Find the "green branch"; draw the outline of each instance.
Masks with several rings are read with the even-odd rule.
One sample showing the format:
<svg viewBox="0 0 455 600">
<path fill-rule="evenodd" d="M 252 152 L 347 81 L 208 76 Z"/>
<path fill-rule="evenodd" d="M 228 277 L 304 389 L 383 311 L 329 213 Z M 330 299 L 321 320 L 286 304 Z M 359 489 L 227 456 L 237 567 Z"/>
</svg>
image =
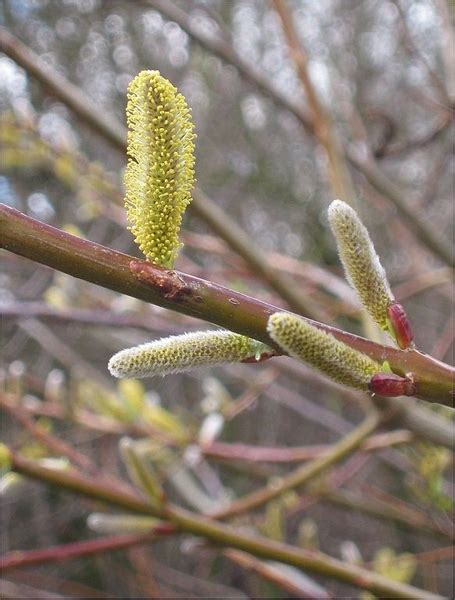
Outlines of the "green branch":
<svg viewBox="0 0 455 600">
<path fill-rule="evenodd" d="M 356 449 L 368 435 L 372 433 L 379 424 L 379 415 L 375 409 L 359 426 L 331 447 L 327 453 L 301 466 L 287 475 L 280 478 L 279 483 L 272 487 L 264 487 L 232 503 L 225 509 L 215 514 L 215 518 L 227 518 L 250 510 L 266 503 L 291 489 L 297 489 L 313 478 L 321 474 L 324 470 L 343 459 L 346 455 Z"/>
<path fill-rule="evenodd" d="M 399 583 L 355 565 L 348 565 L 321 552 L 299 549 L 261 537 L 239 532 L 238 530 L 172 505 L 167 505 L 162 508 L 154 507 L 133 494 L 109 484 L 104 484 L 94 479 L 85 477 L 73 470 L 62 471 L 46 467 L 23 457 L 16 453 L 11 453 L 11 466 L 14 471 L 29 477 L 118 507 L 132 512 L 151 515 L 160 519 L 165 519 L 182 530 L 208 539 L 215 543 L 244 551 L 265 559 L 269 559 L 284 563 L 343 582 L 367 590 L 376 595 L 386 598 L 422 600 L 444 600 L 442 597 L 406 584 Z"/>
</svg>

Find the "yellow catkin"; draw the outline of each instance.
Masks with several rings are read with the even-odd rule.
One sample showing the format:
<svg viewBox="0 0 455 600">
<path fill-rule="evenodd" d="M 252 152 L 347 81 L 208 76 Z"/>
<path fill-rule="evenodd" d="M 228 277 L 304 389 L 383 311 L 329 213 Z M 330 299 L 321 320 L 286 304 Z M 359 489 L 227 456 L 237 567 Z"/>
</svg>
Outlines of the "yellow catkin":
<svg viewBox="0 0 455 600">
<path fill-rule="evenodd" d="M 162 77 L 158 71 L 142 71 L 133 79 L 128 88 L 127 116 L 128 132 L 128 163 L 125 175 L 126 196 L 125 201 L 130 229 L 135 237 L 136 242 L 148 260 L 155 264 L 171 268 L 181 245 L 178 238 L 183 214 L 191 199 L 191 191 L 194 185 L 194 127 L 186 100 L 169 81 Z"/>
<path fill-rule="evenodd" d="M 337 242 L 340 258 L 344 267 L 347 279 L 358 294 L 362 303 L 375 322 L 384 330 L 389 330 L 389 323 L 387 311 L 388 307 L 395 301 L 389 286 L 386 275 L 377 255 L 367 230 L 360 220 L 357 214 L 349 205 L 342 201 L 336 199 L 329 207 L 328 214 L 330 225 Z"/>
<path fill-rule="evenodd" d="M 318 369 L 337 382 L 353 387 L 364 390 L 368 389 L 368 384 L 372 376 L 381 371 L 381 366 L 367 356 L 353 349 L 337 339 L 332 335 L 315 327 L 300 317 L 285 312 L 275 313 L 269 318 L 267 329 L 272 339 L 291 356 L 304 361 Z"/>
<path fill-rule="evenodd" d="M 120 351 L 111 358 L 108 365 L 109 370 L 112 375 L 119 378 L 126 377 L 135 377 L 140 378 L 157 375 L 165 375 L 173 373 L 183 372 L 198 366 L 208 366 L 240 361 L 251 358 L 259 359 L 262 353 L 272 350 L 262 343 L 247 337 L 225 330 L 196 332 L 165 338 Z"/>
</svg>

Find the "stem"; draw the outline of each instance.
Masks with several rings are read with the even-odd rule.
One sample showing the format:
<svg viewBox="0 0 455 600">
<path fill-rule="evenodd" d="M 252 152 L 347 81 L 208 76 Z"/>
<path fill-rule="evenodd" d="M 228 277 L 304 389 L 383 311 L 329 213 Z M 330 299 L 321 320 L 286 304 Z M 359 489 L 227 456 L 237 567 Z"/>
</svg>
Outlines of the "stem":
<svg viewBox="0 0 455 600">
<path fill-rule="evenodd" d="M 174 528 L 168 524 L 157 525 L 157 528 L 144 534 L 128 534 L 105 537 L 100 539 L 88 540 L 60 545 L 38 550 L 26 551 L 14 551 L 8 552 L 0 558 L 0 572 L 4 573 L 14 569 L 30 566 L 41 565 L 50 562 L 59 562 L 76 558 L 91 556 L 101 553 L 115 551 L 150 542 L 163 534 L 170 534 L 174 533 Z"/>
<path fill-rule="evenodd" d="M 340 505 L 352 511 L 359 511 L 376 518 L 384 520 L 388 522 L 392 521 L 403 527 L 409 528 L 414 531 L 419 532 L 426 533 L 454 540 L 454 531 L 435 522 L 426 514 L 420 510 L 411 506 L 407 507 L 400 505 L 396 505 L 379 498 L 370 498 L 364 493 L 360 494 L 350 490 L 336 490 L 319 496 L 320 500 Z"/>
<path fill-rule="evenodd" d="M 390 580 L 383 576 L 354 565 L 348 565 L 323 553 L 295 548 L 286 544 L 275 542 L 262 537 L 241 533 L 236 529 L 213 521 L 172 505 L 167 505 L 162 508 L 157 508 L 138 498 L 133 494 L 85 477 L 73 470 L 63 471 L 46 467 L 12 452 L 12 469 L 24 475 L 116 506 L 134 512 L 151 515 L 168 521 L 183 530 L 209 539 L 213 542 L 248 552 L 261 558 L 274 560 L 329 577 L 369 591 L 374 594 L 386 598 L 394 598 L 416 600 L 444 600 L 441 596 L 404 584 Z"/>
<path fill-rule="evenodd" d="M 254 338 L 276 348 L 274 343 L 267 334 L 266 327 L 269 316 L 280 309 L 266 303 L 210 282 L 180 272 L 167 270 L 137 260 L 132 257 L 69 234 L 27 216 L 12 208 L 0 204 L 0 226 L 1 230 L 0 247 L 76 277 L 172 310 L 211 322 L 230 330 Z M 378 344 L 355 335 L 314 321 L 309 321 L 314 325 L 330 333 L 340 340 L 381 363 L 387 359 L 393 371 L 400 375 L 414 374 L 417 397 L 453 407 L 453 380 L 455 369 L 415 350 L 405 351 Z M 136 271 L 141 268 L 145 275 L 140 282 L 129 266 L 133 260 Z M 143 283 L 145 277 L 148 284 Z"/>
<path fill-rule="evenodd" d="M 359 446 L 362 442 L 378 425 L 380 421 L 379 414 L 376 410 L 372 410 L 365 420 L 349 434 L 343 437 L 340 441 L 333 445 L 330 451 L 308 463 L 303 465 L 289 474 L 281 478 L 277 484 L 272 487 L 262 488 L 232 503 L 225 509 L 215 513 L 214 517 L 218 519 L 225 519 L 258 507 L 279 496 L 286 491 L 300 487 L 332 465 L 339 461 Z"/>
<path fill-rule="evenodd" d="M 256 446 L 240 443 L 228 443 L 215 441 L 200 448 L 205 456 L 220 459 L 253 462 L 285 463 L 298 462 L 317 458 L 330 452 L 333 446 L 328 445 L 315 445 L 299 447 L 272 447 Z M 400 444 L 405 444 L 413 441 L 413 434 L 406 430 L 397 430 L 369 437 L 360 444 L 360 449 L 364 451 L 373 451 Z"/>
<path fill-rule="evenodd" d="M 354 151 L 350 151 L 349 158 L 352 165 L 356 167 L 365 177 L 372 186 L 383 195 L 391 200 L 408 228 L 410 228 L 425 245 L 429 249 L 453 269 L 455 266 L 455 254 L 451 246 L 445 243 L 442 239 L 440 233 L 436 231 L 427 221 L 421 219 L 417 210 L 410 206 L 400 188 L 383 173 L 371 157 L 367 159 L 360 158 Z"/>
<path fill-rule="evenodd" d="M 31 418 L 27 414 L 20 406 L 8 400 L 6 396 L 0 392 L 0 408 L 7 412 L 13 418 L 38 441 L 58 456 L 65 456 L 73 463 L 81 468 L 91 472 L 96 472 L 96 465 L 85 455 L 48 432 L 44 427 L 42 427 Z"/>
</svg>

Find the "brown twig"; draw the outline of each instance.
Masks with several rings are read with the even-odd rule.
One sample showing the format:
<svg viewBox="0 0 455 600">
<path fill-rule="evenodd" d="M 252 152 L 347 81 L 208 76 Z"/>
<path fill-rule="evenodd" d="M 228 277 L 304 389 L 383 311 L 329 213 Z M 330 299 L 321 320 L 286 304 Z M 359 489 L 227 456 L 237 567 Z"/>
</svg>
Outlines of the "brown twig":
<svg viewBox="0 0 455 600">
<path fill-rule="evenodd" d="M 0 572 L 5 573 L 15 569 L 45 564 L 51 562 L 61 562 L 108 552 L 116 551 L 138 545 L 146 544 L 163 535 L 170 535 L 175 533 L 175 527 L 167 523 L 162 523 L 153 528 L 150 532 L 143 534 L 124 534 L 54 546 L 39 550 L 23 551 L 16 550 L 9 552 L 0 557 Z"/>
<path fill-rule="evenodd" d="M 350 510 L 358 510 L 377 518 L 389 521 L 393 521 L 412 530 L 427 532 L 439 536 L 454 539 L 454 532 L 434 522 L 423 512 L 413 507 L 399 505 L 395 502 L 387 501 L 383 499 L 367 497 L 365 493 L 360 494 L 349 490 L 339 490 L 331 493 L 326 497 L 322 496 L 321 499 L 330 502 L 347 507 Z"/>
<path fill-rule="evenodd" d="M 180 272 L 163 269 L 94 243 L 74 236 L 31 218 L 5 205 L 0 205 L 1 247 L 79 278 L 172 310 L 208 321 L 276 347 L 267 333 L 266 327 L 269 316 L 279 309 L 266 303 L 215 284 Z M 395 373 L 402 375 L 414 373 L 417 397 L 452 406 L 454 401 L 452 390 L 455 369 L 414 350 L 404 351 L 380 345 L 355 335 L 312 321 L 313 324 L 329 332 L 342 341 L 380 362 L 387 360 Z M 135 272 L 130 269 L 133 263 Z"/>
<path fill-rule="evenodd" d="M 281 21 L 283 31 L 288 47 L 290 56 L 295 65 L 297 73 L 304 88 L 311 111 L 313 131 L 317 139 L 324 149 L 327 155 L 329 168 L 329 178 L 333 195 L 346 201 L 351 204 L 355 203 L 356 196 L 353 184 L 339 140 L 329 113 L 321 103 L 311 80 L 308 70 L 308 60 L 304 49 L 295 29 L 292 17 L 284 0 L 272 0 L 273 6 Z"/>
<path fill-rule="evenodd" d="M 72 463 L 85 470 L 92 473 L 98 470 L 92 461 L 85 455 L 79 452 L 70 445 L 54 436 L 28 416 L 27 412 L 23 410 L 21 406 L 12 402 L 6 395 L 0 392 L 0 408 L 7 412 L 11 416 L 36 439 L 55 454 L 67 457 Z"/>
<path fill-rule="evenodd" d="M 208 457 L 214 458 L 252 462 L 260 462 L 283 463 L 287 464 L 314 459 L 331 451 L 331 445 L 317 445 L 291 448 L 285 447 L 270 447 L 254 446 L 238 443 L 211 442 L 201 448 L 204 455 Z M 405 430 L 397 430 L 385 433 L 377 434 L 366 439 L 360 446 L 361 450 L 371 452 L 395 445 L 409 443 L 413 438 L 412 432 Z"/>
</svg>

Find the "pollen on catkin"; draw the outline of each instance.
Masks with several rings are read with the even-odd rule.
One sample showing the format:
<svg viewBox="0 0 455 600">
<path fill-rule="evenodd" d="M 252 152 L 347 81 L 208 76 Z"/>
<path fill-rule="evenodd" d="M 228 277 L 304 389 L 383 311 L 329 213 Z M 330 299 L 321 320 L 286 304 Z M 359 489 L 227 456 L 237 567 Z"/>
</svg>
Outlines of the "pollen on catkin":
<svg viewBox="0 0 455 600">
<path fill-rule="evenodd" d="M 395 301 L 384 270 L 377 255 L 372 241 L 367 230 L 360 220 L 356 212 L 346 203 L 340 200 L 334 200 L 328 210 L 329 223 L 336 239 L 340 258 L 344 267 L 347 279 L 359 296 L 362 303 L 375 322 L 384 330 L 390 330 L 387 308 Z"/>
<path fill-rule="evenodd" d="M 321 371 L 337 382 L 360 389 L 366 390 L 373 375 L 381 371 L 381 366 L 367 356 L 355 350 L 337 339 L 332 335 L 315 327 L 300 317 L 285 312 L 272 314 L 268 321 L 267 329 L 272 339 L 291 356 L 304 361 Z"/>
<path fill-rule="evenodd" d="M 184 210 L 191 201 L 191 191 L 194 185 L 194 129 L 189 108 L 183 95 L 157 71 L 141 71 L 131 82 L 128 88 L 127 116 L 128 132 L 128 162 L 124 180 L 126 192 L 125 202 L 130 229 L 139 247 L 149 261 L 171 269 L 181 245 L 178 238 Z"/>
<path fill-rule="evenodd" d="M 189 333 L 165 338 L 120 351 L 111 358 L 108 365 L 109 370 L 112 375 L 119 378 L 128 377 L 141 378 L 151 376 L 183 372 L 195 367 L 223 364 L 233 362 L 237 362 L 254 357 L 259 360 L 262 353 L 272 351 L 269 347 L 259 341 L 225 330 L 215 330 Z"/>
</svg>

